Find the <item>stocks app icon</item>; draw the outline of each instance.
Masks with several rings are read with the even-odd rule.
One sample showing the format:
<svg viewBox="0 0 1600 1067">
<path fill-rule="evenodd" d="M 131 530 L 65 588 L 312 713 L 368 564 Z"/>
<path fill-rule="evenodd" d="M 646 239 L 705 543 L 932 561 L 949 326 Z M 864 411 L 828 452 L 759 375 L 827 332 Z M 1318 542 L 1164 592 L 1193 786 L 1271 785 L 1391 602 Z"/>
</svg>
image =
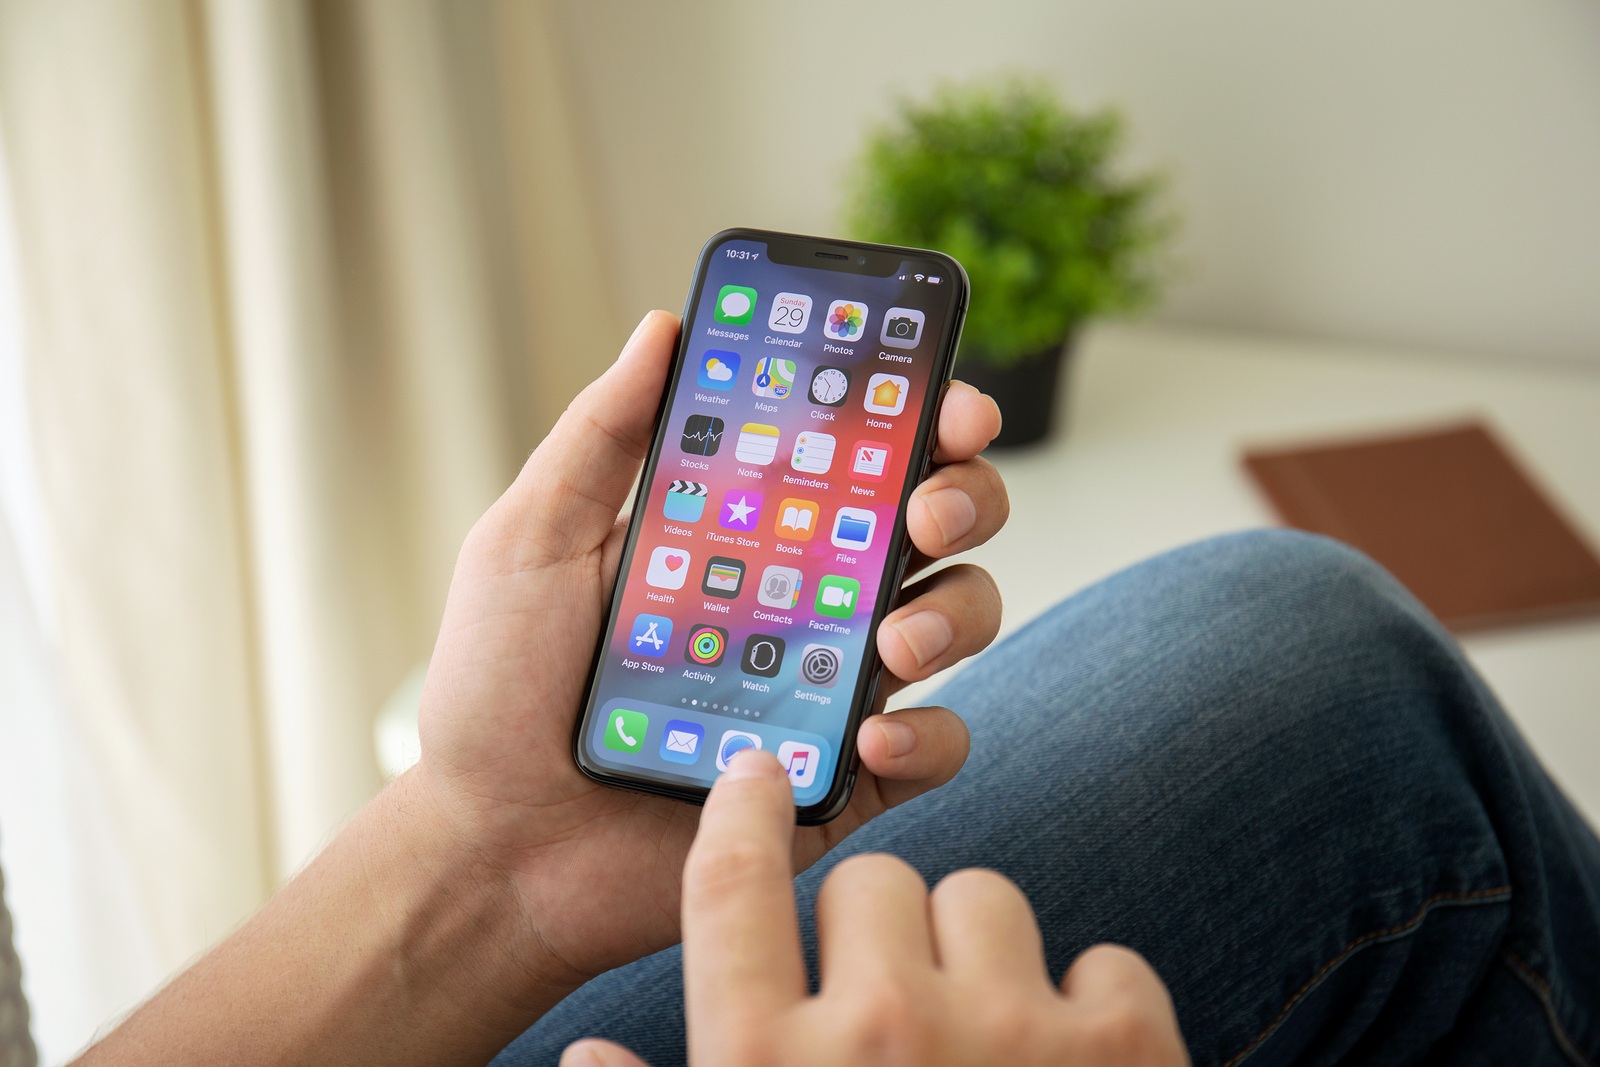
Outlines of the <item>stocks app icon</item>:
<svg viewBox="0 0 1600 1067">
<path fill-rule="evenodd" d="M 685 453 L 710 457 L 717 453 L 725 426 L 723 420 L 714 416 L 696 414 L 688 417 L 681 435 L 680 448 Z"/>
</svg>

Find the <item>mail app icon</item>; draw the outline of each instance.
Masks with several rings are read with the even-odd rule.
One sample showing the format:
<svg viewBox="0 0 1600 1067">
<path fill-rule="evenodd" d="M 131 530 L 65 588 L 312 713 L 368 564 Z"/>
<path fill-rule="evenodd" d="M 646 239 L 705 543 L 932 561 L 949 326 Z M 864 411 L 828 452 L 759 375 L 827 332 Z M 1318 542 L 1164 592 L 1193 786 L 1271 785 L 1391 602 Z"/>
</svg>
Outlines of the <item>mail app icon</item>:
<svg viewBox="0 0 1600 1067">
<path fill-rule="evenodd" d="M 662 759 L 681 764 L 692 764 L 697 761 L 704 732 L 699 724 L 682 720 L 672 720 L 667 724 L 659 754 Z"/>
</svg>

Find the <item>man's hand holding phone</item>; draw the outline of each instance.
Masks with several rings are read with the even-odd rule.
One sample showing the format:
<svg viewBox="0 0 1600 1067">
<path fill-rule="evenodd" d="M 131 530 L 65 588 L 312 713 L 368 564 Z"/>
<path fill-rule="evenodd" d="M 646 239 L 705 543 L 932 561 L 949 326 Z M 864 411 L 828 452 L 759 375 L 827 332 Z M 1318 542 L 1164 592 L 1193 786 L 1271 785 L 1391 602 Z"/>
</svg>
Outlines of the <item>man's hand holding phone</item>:
<svg viewBox="0 0 1600 1067">
<path fill-rule="evenodd" d="M 509 489 L 473 529 L 460 556 L 421 704 L 422 760 L 396 785 L 408 820 L 433 825 L 451 847 L 437 877 L 454 879 L 463 898 L 479 888 L 503 901 L 507 912 L 494 922 L 507 963 L 519 969 L 526 995 L 507 994 L 524 1020 L 593 975 L 666 947 L 678 939 L 680 876 L 701 810 L 678 801 L 611 788 L 585 777 L 572 762 L 572 730 L 623 545 L 627 522 L 619 516 L 648 445 L 679 328 L 675 316 L 653 311 L 638 327 L 616 363 L 576 399 Z M 989 540 L 1009 513 L 1005 491 L 995 468 L 977 455 L 1000 428 L 995 404 L 969 386 L 955 384 L 942 406 L 934 473 L 917 489 L 907 512 L 913 571 Z M 952 778 L 966 758 L 967 734 L 959 718 L 947 709 L 921 708 L 868 717 L 858 730 L 862 770 L 848 808 L 833 822 L 795 834 L 791 862 L 803 868 L 866 820 Z M 886 694 L 982 650 L 998 631 L 1001 601 L 990 577 L 977 567 L 956 565 L 910 583 L 877 634 Z"/>
<path fill-rule="evenodd" d="M 770 754 L 742 753 L 713 788 L 685 869 L 683 910 L 685 987 L 690 1063 L 698 1067 L 918 1064 L 927 1067 L 970 1065 L 1121 1067 L 1182 1067 L 1189 1063 L 1168 992 L 1137 953 L 1103 945 L 1081 954 L 1057 987 L 1050 982 L 1037 926 L 1027 900 L 1013 884 L 994 872 L 968 870 L 946 877 L 931 893 L 912 867 L 884 855 L 856 856 L 840 864 L 822 886 L 817 902 L 821 988 L 809 996 L 792 887 L 793 802 L 787 779 Z M 583 1041 L 568 1049 L 561 1067 L 645 1067 L 634 1054 L 604 1041 Z"/>
</svg>

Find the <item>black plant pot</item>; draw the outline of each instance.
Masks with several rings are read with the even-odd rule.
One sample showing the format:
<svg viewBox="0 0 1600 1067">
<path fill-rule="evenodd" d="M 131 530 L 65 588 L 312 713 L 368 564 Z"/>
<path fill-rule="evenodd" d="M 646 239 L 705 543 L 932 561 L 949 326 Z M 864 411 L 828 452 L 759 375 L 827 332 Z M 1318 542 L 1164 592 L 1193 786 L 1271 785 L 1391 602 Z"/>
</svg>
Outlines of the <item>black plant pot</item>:
<svg viewBox="0 0 1600 1067">
<path fill-rule="evenodd" d="M 1061 376 L 1075 346 L 1072 338 L 1063 343 L 1003 365 L 996 365 L 979 352 L 968 352 L 958 362 L 956 377 L 975 386 L 995 399 L 1001 410 L 1003 422 L 1002 431 L 990 447 L 1015 448 L 1041 443 L 1061 428 L 1062 418 L 1056 411 L 1062 400 Z"/>
</svg>

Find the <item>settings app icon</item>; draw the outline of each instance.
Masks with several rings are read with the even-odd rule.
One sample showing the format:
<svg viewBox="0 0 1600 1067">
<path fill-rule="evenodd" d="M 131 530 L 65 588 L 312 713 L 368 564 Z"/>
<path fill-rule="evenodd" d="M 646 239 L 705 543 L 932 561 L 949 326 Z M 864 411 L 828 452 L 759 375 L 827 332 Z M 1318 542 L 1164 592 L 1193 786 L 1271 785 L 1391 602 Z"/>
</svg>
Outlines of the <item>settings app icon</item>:
<svg viewBox="0 0 1600 1067">
<path fill-rule="evenodd" d="M 833 687 L 837 681 L 842 662 L 842 650 L 835 647 L 817 644 L 806 645 L 800 659 L 800 677 L 806 684 L 818 687 Z"/>
</svg>

